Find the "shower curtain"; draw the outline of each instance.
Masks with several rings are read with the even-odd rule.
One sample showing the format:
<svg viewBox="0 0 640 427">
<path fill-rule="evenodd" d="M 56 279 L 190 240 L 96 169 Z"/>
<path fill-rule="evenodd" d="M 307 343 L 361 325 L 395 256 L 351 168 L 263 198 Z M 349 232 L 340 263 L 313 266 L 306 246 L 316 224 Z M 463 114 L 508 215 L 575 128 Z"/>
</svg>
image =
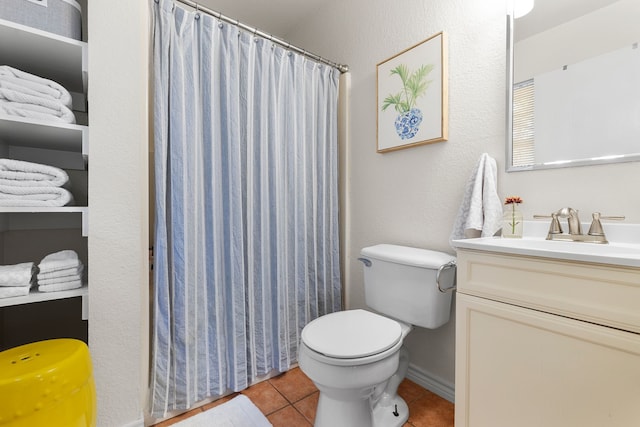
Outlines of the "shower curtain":
<svg viewBox="0 0 640 427">
<path fill-rule="evenodd" d="M 308 59 L 205 14 L 185 10 L 169 0 L 154 0 L 154 122 L 156 211 L 151 396 L 151 415 L 162 416 L 169 411 L 185 409 L 206 398 L 244 389 L 258 377 L 276 371 L 287 371 L 296 360 L 301 330 L 311 319 L 341 309 L 341 282 L 339 264 L 337 157 L 337 105 L 339 70 Z"/>
</svg>

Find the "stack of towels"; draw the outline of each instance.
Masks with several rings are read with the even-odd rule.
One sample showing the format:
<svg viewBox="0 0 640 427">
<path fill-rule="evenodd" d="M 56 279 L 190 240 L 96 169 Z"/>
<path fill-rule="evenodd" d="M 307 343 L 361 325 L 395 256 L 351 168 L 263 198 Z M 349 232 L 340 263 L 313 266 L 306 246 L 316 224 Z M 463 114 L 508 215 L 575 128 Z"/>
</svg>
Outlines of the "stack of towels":
<svg viewBox="0 0 640 427">
<path fill-rule="evenodd" d="M 10 297 L 23 296 L 28 294 L 32 285 L 35 271 L 35 264 L 32 262 L 28 262 L 12 265 L 6 265 L 0 266 L 0 298 L 6 298 Z"/>
<path fill-rule="evenodd" d="M 67 205 L 73 203 L 73 197 L 70 191 L 63 187 L 69 184 L 68 174 L 63 170 L 52 166 L 10 159 L 0 159 L 0 206 L 39 207 L 54 207 Z"/>
<path fill-rule="evenodd" d="M 72 100 L 70 93 L 62 86 L 55 82 L 20 70 L 3 64 L 0 68 L 0 115 L 15 116 L 44 121 L 50 121 L 68 123 L 75 123 L 75 116 L 71 110 Z"/>
<path fill-rule="evenodd" d="M 72 250 L 63 250 L 48 255 L 42 259 L 38 266 L 39 272 L 37 275 L 38 291 L 43 292 L 51 292 L 75 289 L 82 286 L 82 276 L 85 265 L 80 261 L 76 252 Z"/>
</svg>

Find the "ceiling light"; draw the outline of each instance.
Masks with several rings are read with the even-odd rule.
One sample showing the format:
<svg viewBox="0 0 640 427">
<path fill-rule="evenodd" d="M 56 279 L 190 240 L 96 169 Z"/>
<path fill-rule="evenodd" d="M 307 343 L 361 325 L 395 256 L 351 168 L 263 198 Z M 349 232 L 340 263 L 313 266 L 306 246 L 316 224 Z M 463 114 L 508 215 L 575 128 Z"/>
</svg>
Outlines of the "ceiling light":
<svg viewBox="0 0 640 427">
<path fill-rule="evenodd" d="M 532 10 L 534 6 L 534 0 L 513 0 L 513 8 L 514 18 L 519 18 L 524 16 Z"/>
</svg>

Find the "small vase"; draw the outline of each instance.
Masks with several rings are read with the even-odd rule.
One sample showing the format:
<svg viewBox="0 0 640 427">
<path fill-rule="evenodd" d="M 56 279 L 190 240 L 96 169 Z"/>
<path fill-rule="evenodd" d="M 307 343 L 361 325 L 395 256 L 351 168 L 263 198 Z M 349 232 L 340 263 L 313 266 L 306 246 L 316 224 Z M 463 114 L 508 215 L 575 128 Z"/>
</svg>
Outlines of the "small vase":
<svg viewBox="0 0 640 427">
<path fill-rule="evenodd" d="M 522 212 L 518 209 L 513 204 L 505 209 L 503 216 L 502 237 L 507 238 L 522 238 L 523 234 L 523 216 Z"/>
<path fill-rule="evenodd" d="M 423 119 L 423 115 L 420 109 L 412 108 L 412 109 L 402 114 L 397 117 L 394 124 L 398 135 L 402 139 L 408 139 L 412 138 L 416 135 L 419 130 L 419 126 Z"/>
</svg>

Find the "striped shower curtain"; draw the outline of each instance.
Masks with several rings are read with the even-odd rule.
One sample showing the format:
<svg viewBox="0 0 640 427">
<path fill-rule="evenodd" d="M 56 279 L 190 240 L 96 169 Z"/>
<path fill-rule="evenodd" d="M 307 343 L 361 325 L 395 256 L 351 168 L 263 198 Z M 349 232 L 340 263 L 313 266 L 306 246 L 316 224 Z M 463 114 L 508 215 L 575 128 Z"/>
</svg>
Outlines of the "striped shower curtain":
<svg viewBox="0 0 640 427">
<path fill-rule="evenodd" d="M 311 319 L 341 309 L 341 289 L 339 260 L 337 162 L 337 104 L 339 71 L 319 64 L 205 14 L 185 10 L 169 0 L 154 0 L 154 54 L 155 239 L 154 308 L 151 374 L 151 414 L 157 416 L 188 408 L 200 400 L 245 388 L 258 377 L 276 371 L 286 371 L 296 361 L 301 330 Z"/>
</svg>

